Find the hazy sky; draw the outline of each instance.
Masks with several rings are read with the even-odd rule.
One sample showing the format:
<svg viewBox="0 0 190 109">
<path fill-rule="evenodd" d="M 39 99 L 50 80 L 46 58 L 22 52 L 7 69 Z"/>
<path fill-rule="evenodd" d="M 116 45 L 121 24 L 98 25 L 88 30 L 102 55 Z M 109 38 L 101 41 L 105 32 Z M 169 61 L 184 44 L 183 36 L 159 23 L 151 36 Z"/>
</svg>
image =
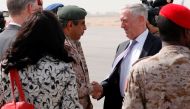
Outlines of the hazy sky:
<svg viewBox="0 0 190 109">
<path fill-rule="evenodd" d="M 65 5 L 77 5 L 86 9 L 88 12 L 93 13 L 98 13 L 96 12 L 101 13 L 110 12 L 114 11 L 112 12 L 117 12 L 126 4 L 133 3 L 137 3 L 141 1 L 139 0 L 43 0 L 44 4 L 43 7 L 47 7 L 49 4 L 54 3 L 63 3 Z M 0 10 L 7 10 L 6 5 L 6 0 L 0 0 Z M 190 0 L 183 0 L 185 1 L 184 5 L 188 6 L 190 9 Z M 181 0 L 174 0 L 175 3 L 180 3 L 183 1 Z"/>
</svg>

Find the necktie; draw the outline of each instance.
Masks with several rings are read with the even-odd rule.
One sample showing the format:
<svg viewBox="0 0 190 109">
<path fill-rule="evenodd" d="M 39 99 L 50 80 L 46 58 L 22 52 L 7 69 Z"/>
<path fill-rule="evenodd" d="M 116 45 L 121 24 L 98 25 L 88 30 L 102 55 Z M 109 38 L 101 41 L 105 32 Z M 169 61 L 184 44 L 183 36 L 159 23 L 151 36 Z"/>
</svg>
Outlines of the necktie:
<svg viewBox="0 0 190 109">
<path fill-rule="evenodd" d="M 112 67 L 111 73 L 112 73 L 116 66 L 122 58 L 125 58 L 127 54 L 131 51 L 133 47 L 137 42 L 136 40 L 132 40 L 131 42 L 130 40 L 130 43 L 128 47 L 126 47 L 128 48 L 124 50 L 115 60 Z"/>
<path fill-rule="evenodd" d="M 122 96 L 124 96 L 124 94 L 126 86 L 126 78 L 130 69 L 132 64 L 131 59 L 132 61 L 132 52 L 131 51 L 134 46 L 136 43 L 136 41 L 133 41 L 129 49 L 128 50 L 128 51 L 123 58 L 121 63 L 120 66 L 120 81 L 119 79 L 120 83 L 120 91 Z"/>
</svg>

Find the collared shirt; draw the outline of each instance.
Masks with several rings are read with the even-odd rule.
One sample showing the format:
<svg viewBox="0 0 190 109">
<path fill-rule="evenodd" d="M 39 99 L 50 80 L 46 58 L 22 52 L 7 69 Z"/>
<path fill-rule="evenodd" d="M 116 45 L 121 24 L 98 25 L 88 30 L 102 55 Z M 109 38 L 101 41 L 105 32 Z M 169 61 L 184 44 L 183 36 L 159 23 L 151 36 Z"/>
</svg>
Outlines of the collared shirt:
<svg viewBox="0 0 190 109">
<path fill-rule="evenodd" d="M 72 40 L 68 37 L 66 37 L 65 46 L 66 50 L 68 51 L 69 55 L 70 56 L 74 58 L 75 62 L 72 63 L 73 67 L 73 69 L 76 73 L 77 81 L 78 90 L 79 100 L 84 109 L 92 109 L 92 105 L 91 102 L 90 97 L 89 95 L 92 89 L 92 87 L 90 85 L 89 74 L 85 58 L 83 52 L 81 44 L 79 41 L 76 41 Z"/>
<path fill-rule="evenodd" d="M 122 109 L 177 109 L 190 109 L 190 82 L 190 49 L 186 47 L 182 46 L 168 45 L 170 46 L 165 46 L 161 49 L 159 53 L 151 57 L 148 57 L 137 62 L 132 68 L 128 77 L 129 81 L 128 82 L 124 100 L 123 107 Z"/>
<path fill-rule="evenodd" d="M 141 52 L 143 48 L 143 46 L 147 37 L 148 33 L 148 29 L 147 29 L 135 39 L 137 42 L 133 47 L 131 50 L 122 61 L 120 69 L 120 91 L 122 96 L 124 97 L 124 92 L 126 88 L 126 79 L 129 71 L 133 63 L 139 59 Z M 130 40 L 130 45 L 132 42 L 132 40 Z"/>
<path fill-rule="evenodd" d="M 11 21 L 8 25 L 15 25 L 21 27 L 21 25 L 17 23 Z"/>
</svg>

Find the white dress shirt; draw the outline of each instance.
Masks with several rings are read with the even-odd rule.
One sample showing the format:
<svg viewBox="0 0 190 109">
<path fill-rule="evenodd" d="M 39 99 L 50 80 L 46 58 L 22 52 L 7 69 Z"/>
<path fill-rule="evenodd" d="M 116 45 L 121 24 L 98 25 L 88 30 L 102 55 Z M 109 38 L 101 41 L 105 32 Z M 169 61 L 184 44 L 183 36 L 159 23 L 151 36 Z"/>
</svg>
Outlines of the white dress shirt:
<svg viewBox="0 0 190 109">
<path fill-rule="evenodd" d="M 139 58 L 141 53 L 146 39 L 148 34 L 148 29 L 147 29 L 135 39 L 137 42 L 130 51 L 124 58 L 121 63 L 120 70 L 120 91 L 122 96 L 124 97 L 124 93 L 126 88 L 126 81 L 128 73 L 134 62 L 136 62 Z M 130 40 L 130 45 L 132 42 L 132 40 Z"/>
<path fill-rule="evenodd" d="M 21 27 L 21 25 L 12 21 L 7 25 L 15 25 Z"/>
</svg>

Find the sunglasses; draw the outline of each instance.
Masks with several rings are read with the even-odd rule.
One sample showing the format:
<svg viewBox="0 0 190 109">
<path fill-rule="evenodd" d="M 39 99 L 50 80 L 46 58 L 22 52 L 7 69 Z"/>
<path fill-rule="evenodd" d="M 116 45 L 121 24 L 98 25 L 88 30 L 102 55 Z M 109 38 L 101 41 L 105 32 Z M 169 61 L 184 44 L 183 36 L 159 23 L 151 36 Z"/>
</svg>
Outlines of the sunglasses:
<svg viewBox="0 0 190 109">
<path fill-rule="evenodd" d="M 37 4 L 40 6 L 44 5 L 43 4 L 42 0 L 37 0 Z"/>
</svg>

